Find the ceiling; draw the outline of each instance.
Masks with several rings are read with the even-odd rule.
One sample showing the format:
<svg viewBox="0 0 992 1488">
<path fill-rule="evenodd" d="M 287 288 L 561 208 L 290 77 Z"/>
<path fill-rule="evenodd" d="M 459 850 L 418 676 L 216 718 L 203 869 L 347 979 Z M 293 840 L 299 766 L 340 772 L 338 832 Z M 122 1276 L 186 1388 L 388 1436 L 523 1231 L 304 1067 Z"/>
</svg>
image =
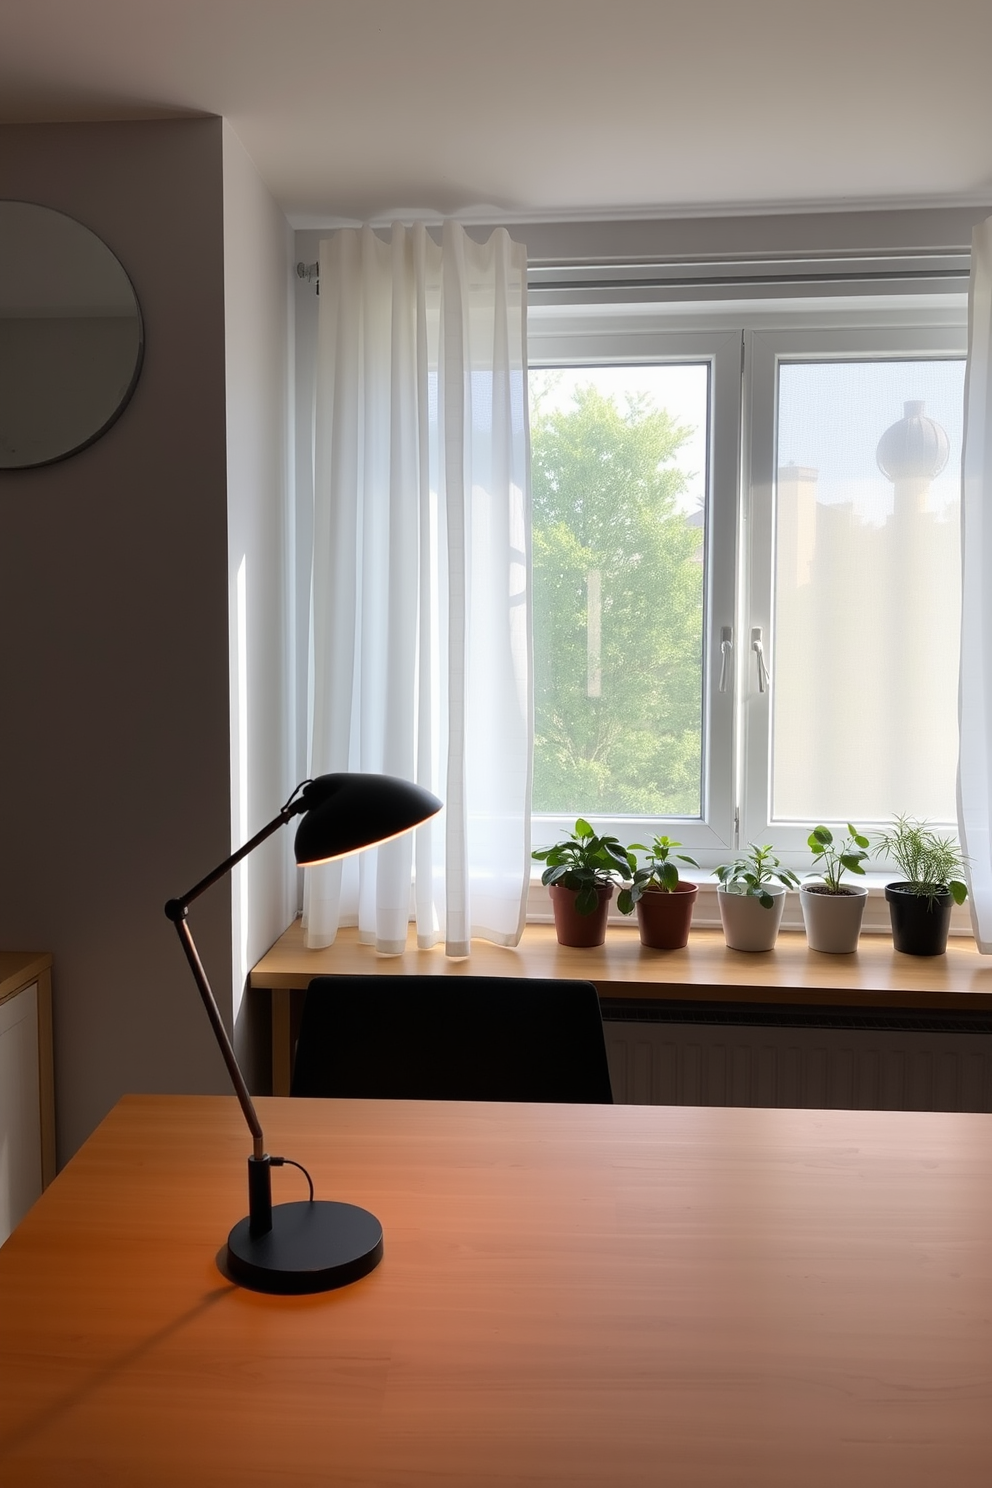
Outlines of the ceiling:
<svg viewBox="0 0 992 1488">
<path fill-rule="evenodd" d="M 733 210 L 992 203 L 992 3 L 988 0 L 835 0 L 829 5 L 800 0 L 698 0 L 693 4 L 637 0 L 206 0 L 5 0 L 0 15 L 0 121 L 87 120 L 218 114 L 227 117 L 291 222 L 302 227 L 410 213 L 516 220 Z"/>
</svg>

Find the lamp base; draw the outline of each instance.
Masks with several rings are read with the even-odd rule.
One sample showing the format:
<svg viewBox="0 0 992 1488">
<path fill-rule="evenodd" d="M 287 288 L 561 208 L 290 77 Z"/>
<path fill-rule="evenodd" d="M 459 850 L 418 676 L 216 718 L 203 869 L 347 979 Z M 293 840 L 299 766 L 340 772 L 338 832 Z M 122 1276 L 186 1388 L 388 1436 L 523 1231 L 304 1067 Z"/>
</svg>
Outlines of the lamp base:
<svg viewBox="0 0 992 1488">
<path fill-rule="evenodd" d="M 230 1276 L 245 1287 L 266 1293 L 297 1294 L 320 1292 L 348 1285 L 372 1271 L 383 1257 L 382 1227 L 374 1215 L 360 1207 L 333 1201 L 302 1201 L 273 1206 L 271 1230 L 255 1237 L 250 1234 L 248 1217 L 239 1222 L 229 1234 L 227 1260 Z"/>
</svg>

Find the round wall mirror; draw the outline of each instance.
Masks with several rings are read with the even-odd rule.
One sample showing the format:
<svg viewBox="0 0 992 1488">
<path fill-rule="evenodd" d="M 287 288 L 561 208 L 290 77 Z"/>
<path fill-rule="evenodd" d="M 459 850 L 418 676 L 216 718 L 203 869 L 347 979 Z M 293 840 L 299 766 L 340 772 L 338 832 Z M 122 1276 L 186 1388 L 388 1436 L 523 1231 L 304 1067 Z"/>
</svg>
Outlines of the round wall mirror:
<svg viewBox="0 0 992 1488">
<path fill-rule="evenodd" d="M 16 201 L 0 201 L 0 469 L 26 468 L 58 461 L 94 442 L 112 425 L 130 399 L 139 374 L 143 349 L 142 321 L 135 292 L 119 260 L 93 232 L 64 214 L 42 206 Z"/>
</svg>

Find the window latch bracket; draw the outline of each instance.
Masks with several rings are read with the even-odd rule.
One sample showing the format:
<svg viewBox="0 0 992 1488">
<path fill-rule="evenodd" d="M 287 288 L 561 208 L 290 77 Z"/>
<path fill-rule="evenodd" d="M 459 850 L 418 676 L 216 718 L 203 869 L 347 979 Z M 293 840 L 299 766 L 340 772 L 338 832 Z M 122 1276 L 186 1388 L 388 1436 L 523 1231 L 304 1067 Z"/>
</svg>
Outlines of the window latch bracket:
<svg viewBox="0 0 992 1488">
<path fill-rule="evenodd" d="M 719 691 L 724 694 L 730 689 L 733 654 L 733 627 L 724 625 L 721 629 L 720 649 L 721 655 L 721 666 L 719 684 Z"/>
<path fill-rule="evenodd" d="M 759 626 L 751 629 L 751 648 L 755 653 L 757 661 L 758 692 L 763 694 L 768 691 L 772 678 L 765 661 L 763 646 L 762 631 Z"/>
</svg>

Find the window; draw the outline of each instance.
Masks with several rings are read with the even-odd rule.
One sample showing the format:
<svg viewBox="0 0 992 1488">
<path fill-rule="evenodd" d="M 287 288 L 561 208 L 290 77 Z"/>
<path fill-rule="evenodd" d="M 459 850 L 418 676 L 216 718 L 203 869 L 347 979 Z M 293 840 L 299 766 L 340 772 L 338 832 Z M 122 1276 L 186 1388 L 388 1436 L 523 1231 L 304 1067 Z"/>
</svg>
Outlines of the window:
<svg viewBox="0 0 992 1488">
<path fill-rule="evenodd" d="M 958 501 L 964 368 L 964 315 L 950 299 L 950 310 L 916 304 L 762 309 L 703 315 L 659 306 L 596 314 L 554 307 L 532 312 L 530 331 L 535 628 L 535 844 L 553 840 L 581 812 L 629 841 L 665 830 L 708 866 L 747 841 L 773 842 L 786 858 L 805 865 L 808 829 L 818 821 L 879 825 L 901 810 L 954 828 L 959 565 Z"/>
</svg>

